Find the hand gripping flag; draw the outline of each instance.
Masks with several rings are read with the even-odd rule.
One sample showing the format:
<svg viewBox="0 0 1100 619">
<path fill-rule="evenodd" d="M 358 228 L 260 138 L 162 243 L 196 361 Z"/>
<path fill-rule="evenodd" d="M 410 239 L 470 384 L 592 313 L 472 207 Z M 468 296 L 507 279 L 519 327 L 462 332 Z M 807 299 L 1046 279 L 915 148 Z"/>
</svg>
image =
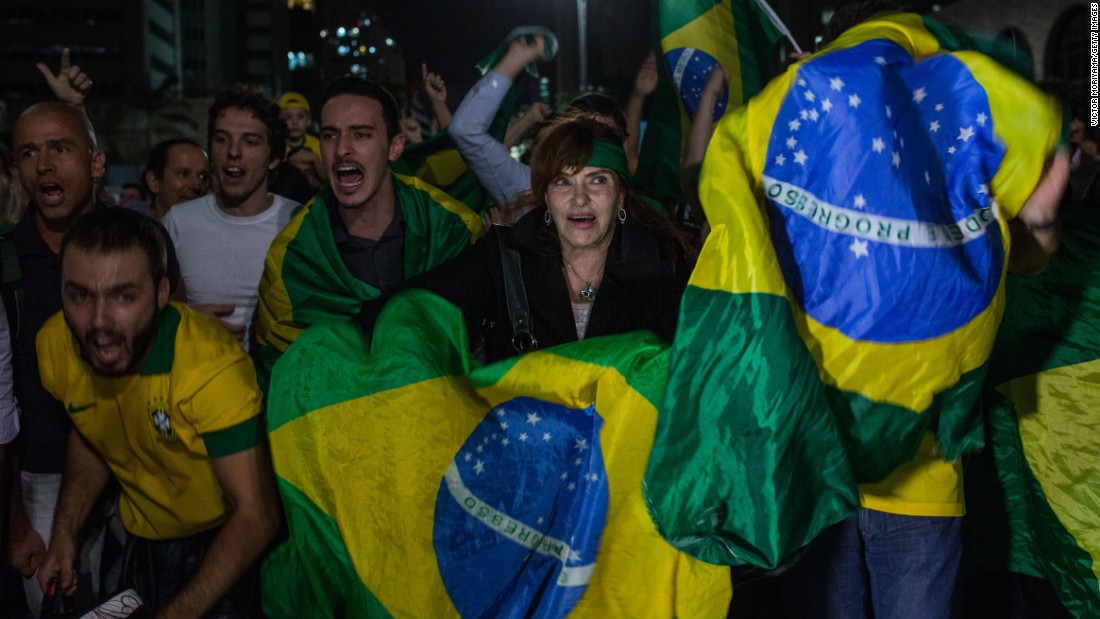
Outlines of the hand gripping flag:
<svg viewBox="0 0 1100 619">
<path fill-rule="evenodd" d="M 265 260 L 255 321 L 255 337 L 257 346 L 253 347 L 260 387 L 266 390 L 271 369 L 275 361 L 307 326 L 335 320 L 345 320 L 358 314 L 364 301 L 377 297 L 380 291 L 357 278 L 348 270 L 338 252 L 333 235 L 330 209 L 337 208 L 331 188 L 326 185 L 314 199 L 293 218 L 274 240 Z M 397 201 L 405 220 L 404 255 L 404 275 L 406 279 L 438 265 L 457 254 L 484 234 L 484 226 L 480 218 L 464 204 L 419 179 L 395 174 L 393 180 Z"/>
<path fill-rule="evenodd" d="M 857 509 L 855 482 L 877 481 L 913 456 L 926 430 L 935 432 L 949 460 L 982 443 L 980 427 L 971 414 L 1002 311 L 1009 220 L 1023 207 L 1061 135 L 1057 107 L 1026 82 L 976 52 L 945 52 L 917 15 L 895 15 L 866 22 L 846 32 L 834 44 L 771 82 L 760 95 L 719 123 L 702 169 L 700 197 L 712 229 L 685 295 L 646 489 L 661 532 L 678 547 L 707 561 L 773 567 L 823 529 Z"/>
<path fill-rule="evenodd" d="M 1063 219 L 1065 234 L 1058 254 L 1040 277 L 1008 277 L 1006 314 L 991 357 L 989 379 L 990 447 L 969 459 L 966 469 L 966 556 L 975 568 L 1003 568 L 1049 580 L 1066 608 L 1077 617 L 1100 617 L 1100 529 L 1097 525 L 1100 500 L 1100 425 L 1095 422 L 1100 405 L 1100 218 L 1094 210 L 1084 210 Z"/>
<path fill-rule="evenodd" d="M 704 564 L 678 551 L 661 538 L 647 512 L 640 489 L 657 419 L 656 404 L 667 376 L 668 348 L 651 334 L 641 332 L 579 342 L 477 368 L 471 359 L 460 310 L 427 292 L 410 291 L 394 297 L 380 316 L 368 354 L 356 325 L 338 322 L 308 329 L 276 364 L 270 395 L 268 417 L 273 458 L 290 531 L 289 539 L 272 553 L 263 567 L 265 610 L 272 617 L 724 617 L 732 594 L 728 568 Z"/>
</svg>

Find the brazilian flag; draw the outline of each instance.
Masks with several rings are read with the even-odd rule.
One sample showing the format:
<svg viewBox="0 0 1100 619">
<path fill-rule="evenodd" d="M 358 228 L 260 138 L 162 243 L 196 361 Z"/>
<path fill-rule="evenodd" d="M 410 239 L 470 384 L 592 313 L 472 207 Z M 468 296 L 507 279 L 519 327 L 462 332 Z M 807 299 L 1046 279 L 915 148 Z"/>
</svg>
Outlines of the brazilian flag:
<svg viewBox="0 0 1100 619">
<path fill-rule="evenodd" d="M 913 456 L 926 432 L 935 433 L 947 461 L 982 445 L 981 423 L 972 412 L 988 368 L 987 362 L 1003 311 L 1010 220 L 1021 210 L 1061 137 L 1058 106 L 1027 82 L 978 52 L 946 52 L 918 15 L 904 14 L 875 18 L 849 30 L 825 50 L 793 66 L 746 105 L 720 120 L 702 168 L 700 198 L 712 228 L 685 295 L 646 490 L 661 532 L 678 547 L 709 562 L 774 567 L 827 526 L 856 511 L 856 483 L 879 481 Z"/>
<path fill-rule="evenodd" d="M 345 265 L 338 252 L 332 232 L 332 209 L 338 208 L 331 189 L 327 184 L 288 224 L 273 241 L 267 255 L 259 289 L 259 299 L 254 322 L 256 345 L 253 352 L 261 387 L 266 389 L 272 365 L 307 326 L 356 316 L 365 301 L 377 297 L 381 291 L 355 277 Z M 397 202 L 405 220 L 404 255 L 404 275 L 406 279 L 430 269 L 456 255 L 485 233 L 483 221 L 469 207 L 436 188 L 416 178 L 394 174 L 393 181 Z"/>
<path fill-rule="evenodd" d="M 771 77 L 771 49 L 781 35 L 758 0 L 661 0 L 655 4 L 658 49 L 659 67 L 658 85 L 647 121 L 646 134 L 639 160 L 638 178 L 647 194 L 664 199 L 680 199 L 680 162 L 681 146 L 696 112 L 699 97 L 713 67 L 720 66 L 730 74 L 730 85 L 720 100 L 714 118 L 720 117 L 725 110 L 736 108 L 760 91 Z"/>
<path fill-rule="evenodd" d="M 974 563 L 973 569 L 1002 568 L 1048 580 L 1067 609 L 1077 617 L 1100 617 L 1100 529 L 1097 525 L 1097 507 L 1100 500 L 1100 424 L 1095 423 L 1100 404 L 1100 216 L 1092 209 L 1071 214 L 1063 220 L 1065 234 L 1059 252 L 1044 273 L 1036 278 L 1008 277 L 1006 314 L 995 344 L 988 381 L 989 449 L 969 459 L 966 469 L 966 538 L 969 544 L 964 556 Z"/>
<path fill-rule="evenodd" d="M 263 564 L 264 608 L 271 617 L 725 617 L 731 596 L 729 569 L 702 563 L 676 550 L 661 538 L 642 501 L 642 480 L 657 421 L 657 407 L 667 373 L 668 346 L 646 332 L 586 340 L 481 367 L 470 357 L 461 311 L 423 290 L 398 294 L 381 313 L 368 352 L 358 327 L 348 321 L 309 328 L 276 364 L 269 398 L 268 421 L 273 459 L 291 535 Z"/>
</svg>

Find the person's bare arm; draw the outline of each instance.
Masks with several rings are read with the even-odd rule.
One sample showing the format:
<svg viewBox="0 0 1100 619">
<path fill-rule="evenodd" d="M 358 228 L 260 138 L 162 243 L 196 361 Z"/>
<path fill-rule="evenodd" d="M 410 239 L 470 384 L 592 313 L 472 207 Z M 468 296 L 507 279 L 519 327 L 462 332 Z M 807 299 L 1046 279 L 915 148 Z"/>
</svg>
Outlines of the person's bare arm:
<svg viewBox="0 0 1100 619">
<path fill-rule="evenodd" d="M 215 536 L 197 572 L 158 617 L 162 619 L 202 616 L 256 563 L 272 541 L 281 523 L 281 508 L 278 501 L 268 446 L 261 445 L 228 456 L 211 459 L 214 471 L 232 513 Z"/>
<path fill-rule="evenodd" d="M 35 66 L 42 74 L 51 90 L 58 100 L 80 107 L 84 102 L 93 84 L 92 80 L 82 71 L 79 66 L 71 65 L 69 48 L 63 48 L 58 72 L 55 76 L 45 63 L 39 63 Z"/>
<path fill-rule="evenodd" d="M 1060 237 L 1057 213 L 1069 176 L 1069 155 L 1062 148 L 1051 159 L 1032 194 L 1016 218 L 1009 222 L 1012 242 L 1009 260 L 1009 271 L 1023 275 L 1037 275 L 1043 271 L 1058 248 Z"/>
<path fill-rule="evenodd" d="M 426 64 L 422 64 L 422 70 L 423 86 L 426 94 L 431 102 L 433 115 L 438 124 L 437 130 L 441 130 L 449 125 L 453 116 L 447 106 L 447 92 L 443 78 L 439 75 L 428 71 Z"/>
<path fill-rule="evenodd" d="M 81 528 L 95 502 L 108 482 L 111 474 L 107 465 L 79 433 L 73 428 L 69 435 L 65 467 L 48 550 L 38 570 L 38 579 L 42 592 L 48 592 L 50 580 L 57 579 L 61 590 L 67 595 L 72 595 L 77 587 L 77 574 L 74 568 L 77 552 L 77 540 Z"/>
<path fill-rule="evenodd" d="M 729 80 L 729 74 L 717 64 L 712 70 L 699 100 L 698 105 L 683 152 L 683 160 L 681 170 L 681 188 L 685 197 L 692 206 L 692 212 L 702 217 L 703 213 L 698 196 L 698 183 L 701 166 L 714 130 L 715 122 L 712 114 Z"/>
<path fill-rule="evenodd" d="M 514 83 L 526 66 L 543 58 L 544 57 L 545 43 L 544 37 L 536 35 L 531 43 L 527 42 L 526 37 L 518 37 L 511 42 L 508 50 L 498 63 L 494 66 L 493 70 L 507 77 Z"/>
<path fill-rule="evenodd" d="M 643 111 L 646 98 L 653 93 L 657 86 L 658 76 L 655 54 L 651 51 L 644 60 L 636 76 L 633 88 L 626 107 L 626 116 L 628 137 L 624 143 L 624 147 L 627 156 L 629 173 L 633 174 L 637 169 Z"/>
<path fill-rule="evenodd" d="M 507 147 L 511 147 L 518 143 L 531 128 L 546 119 L 549 115 L 553 113 L 553 109 L 548 105 L 540 101 L 536 101 L 530 107 L 521 117 L 511 122 L 507 127 L 503 143 Z"/>
</svg>

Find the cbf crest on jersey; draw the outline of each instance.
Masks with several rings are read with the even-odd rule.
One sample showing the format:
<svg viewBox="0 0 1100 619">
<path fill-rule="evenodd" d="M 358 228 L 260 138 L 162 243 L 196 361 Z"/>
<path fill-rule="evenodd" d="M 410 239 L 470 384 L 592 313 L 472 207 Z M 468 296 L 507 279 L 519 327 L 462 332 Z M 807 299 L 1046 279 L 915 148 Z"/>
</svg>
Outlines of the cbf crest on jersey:
<svg viewBox="0 0 1100 619">
<path fill-rule="evenodd" d="M 675 546 L 710 562 L 775 567 L 828 526 L 853 513 L 859 505 L 856 483 L 879 481 L 912 457 L 926 432 L 934 432 L 948 460 L 980 447 L 984 435 L 973 405 L 979 395 L 1004 305 L 1004 278 L 1008 254 L 1008 223 L 1026 203 L 1060 141 L 1060 109 L 1033 85 L 981 54 L 940 42 L 944 28 L 913 14 L 879 15 L 850 29 L 819 53 L 790 67 L 744 106 L 726 114 L 716 128 L 702 168 L 699 195 L 712 230 L 685 293 L 646 488 L 657 524 Z"/>
<path fill-rule="evenodd" d="M 310 328 L 275 367 L 268 414 L 273 460 L 288 517 L 289 539 L 271 554 L 264 567 L 265 612 L 271 616 L 438 617 L 667 617 L 724 618 L 731 597 L 730 571 L 689 558 L 662 539 L 645 506 L 641 485 L 657 419 L 655 405 L 667 376 L 668 346 L 647 332 L 586 340 L 479 367 L 469 353 L 462 314 L 456 307 L 428 293 L 414 290 L 395 296 L 379 318 L 368 354 L 357 326 L 346 322 Z"/>
<path fill-rule="evenodd" d="M 167 402 L 161 398 L 153 399 L 149 404 L 149 421 L 155 430 L 158 440 L 165 442 L 171 441 L 175 438 L 175 434 Z"/>
</svg>

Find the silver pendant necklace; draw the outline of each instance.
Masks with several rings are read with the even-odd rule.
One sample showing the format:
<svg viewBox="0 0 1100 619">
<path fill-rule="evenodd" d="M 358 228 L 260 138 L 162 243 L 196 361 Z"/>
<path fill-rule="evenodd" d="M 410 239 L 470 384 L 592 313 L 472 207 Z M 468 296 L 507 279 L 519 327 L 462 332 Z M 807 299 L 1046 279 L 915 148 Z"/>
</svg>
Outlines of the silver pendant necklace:
<svg viewBox="0 0 1100 619">
<path fill-rule="evenodd" d="M 597 295 L 597 287 L 593 284 L 594 280 L 600 276 L 603 271 L 602 267 L 592 280 L 584 277 L 574 268 L 572 264 L 563 259 L 564 264 L 585 284 L 578 293 L 578 297 L 585 302 L 594 302 Z"/>
</svg>

